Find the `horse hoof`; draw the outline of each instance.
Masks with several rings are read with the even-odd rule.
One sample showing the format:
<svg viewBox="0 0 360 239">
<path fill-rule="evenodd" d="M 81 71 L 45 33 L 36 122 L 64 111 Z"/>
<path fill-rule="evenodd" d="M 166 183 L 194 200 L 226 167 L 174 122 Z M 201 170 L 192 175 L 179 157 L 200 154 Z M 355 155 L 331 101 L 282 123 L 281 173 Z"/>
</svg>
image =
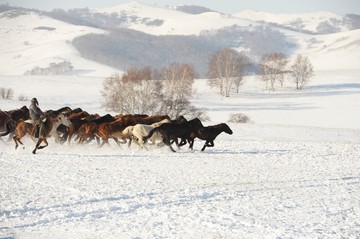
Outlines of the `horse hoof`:
<svg viewBox="0 0 360 239">
<path fill-rule="evenodd" d="M 36 151 L 34 150 L 31 152 L 34 154 L 36 154 Z"/>
</svg>

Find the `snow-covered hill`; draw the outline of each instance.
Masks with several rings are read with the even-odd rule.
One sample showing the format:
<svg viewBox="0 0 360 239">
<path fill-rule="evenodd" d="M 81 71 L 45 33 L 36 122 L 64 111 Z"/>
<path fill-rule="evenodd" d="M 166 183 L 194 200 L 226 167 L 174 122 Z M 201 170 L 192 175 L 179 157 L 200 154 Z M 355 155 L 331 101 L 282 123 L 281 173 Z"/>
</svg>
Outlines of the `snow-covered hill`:
<svg viewBox="0 0 360 239">
<path fill-rule="evenodd" d="M 249 30 L 258 25 L 260 20 L 279 24 L 279 30 L 286 34 L 288 40 L 297 44 L 297 48 L 290 57 L 298 53 L 308 55 L 317 70 L 340 69 L 358 69 L 360 56 L 359 42 L 360 38 L 359 30 L 347 30 L 343 27 L 341 32 L 330 34 L 311 34 L 292 30 L 281 28 L 289 23 L 300 20 L 303 27 L 308 30 L 314 29 L 320 22 L 335 19 L 340 19 L 340 17 L 330 13 L 316 13 L 297 15 L 271 14 L 259 12 L 247 11 L 232 15 L 226 15 L 215 12 L 208 12 L 200 14 L 190 14 L 167 8 L 156 7 L 138 3 L 132 2 L 126 4 L 104 9 L 89 9 L 93 14 L 100 13 L 119 17 L 126 16 L 127 21 L 120 26 L 145 32 L 154 35 L 178 34 L 183 35 L 197 35 L 204 30 L 214 30 L 231 26 L 235 24 Z M 0 75 L 21 75 L 35 67 L 46 67 L 51 63 L 56 63 L 66 60 L 71 62 L 76 70 L 72 74 L 90 76 L 108 76 L 113 72 L 122 70 L 104 66 L 98 63 L 83 59 L 70 43 L 75 37 L 91 33 L 106 34 L 106 31 L 89 27 L 74 25 L 50 18 L 39 13 L 24 10 L 20 11 L 14 11 L 0 13 L 0 22 L 1 26 L 0 33 L 1 40 L 0 51 L 0 64 L 5 67 L 0 68 Z"/>
<path fill-rule="evenodd" d="M 296 30 L 303 31 L 307 31 L 317 33 L 322 30 L 321 25 L 325 26 L 326 25 L 330 28 L 337 29 L 337 31 L 345 31 L 350 30 L 348 25 L 343 21 L 343 17 L 329 12 L 318 12 L 302 14 L 275 14 L 266 12 L 246 10 L 232 15 L 244 19 L 248 19 L 252 21 L 257 21 L 277 24 L 280 26 L 288 27 Z"/>
<path fill-rule="evenodd" d="M 131 3 L 115 6 L 115 7 L 100 9 L 94 9 L 91 11 L 102 13 L 123 15 L 138 17 L 138 21 L 129 21 L 125 27 L 155 35 L 198 35 L 201 31 L 205 30 L 218 29 L 226 26 L 230 26 L 236 24 L 240 26 L 248 26 L 254 23 L 251 21 L 237 18 L 230 15 L 226 15 L 215 12 L 208 12 L 200 14 L 190 14 L 172 9 L 152 6 L 135 2 L 129 2 Z M 150 23 L 157 20 L 163 23 L 162 24 L 156 25 L 151 25 Z"/>
<path fill-rule="evenodd" d="M 102 30 L 81 26 L 72 25 L 29 11 L 12 11 L 0 13 L 0 37 L 1 41 L 0 48 L 0 66 L 0 75 L 21 75 L 35 67 L 48 67 L 50 63 L 57 63 L 66 60 L 71 62 L 76 70 L 74 73 L 83 75 L 102 76 L 115 71 L 115 70 L 100 64 L 86 60 L 80 56 L 71 44 L 72 39 L 77 36 L 92 33 L 106 33 Z"/>
</svg>

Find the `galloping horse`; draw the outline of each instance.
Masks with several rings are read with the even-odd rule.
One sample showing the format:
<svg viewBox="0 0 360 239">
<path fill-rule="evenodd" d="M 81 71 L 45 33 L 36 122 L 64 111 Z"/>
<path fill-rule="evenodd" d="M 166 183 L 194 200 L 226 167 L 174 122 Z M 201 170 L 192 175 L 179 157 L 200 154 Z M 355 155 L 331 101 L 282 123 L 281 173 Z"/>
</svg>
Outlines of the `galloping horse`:
<svg viewBox="0 0 360 239">
<path fill-rule="evenodd" d="M 10 136 L 8 141 L 10 141 L 14 132 L 16 123 L 20 121 L 21 120 L 25 120 L 29 119 L 29 109 L 25 106 L 24 106 L 19 109 L 17 109 L 6 111 L 1 111 L 0 109 L 0 131 L 5 131 L 0 134 L 1 137 L 8 135 Z"/>
<path fill-rule="evenodd" d="M 214 147 L 214 141 L 217 136 L 222 132 L 224 132 L 231 135 L 233 132 L 227 124 L 223 123 L 219 124 L 200 128 L 192 132 L 189 139 L 190 149 L 193 149 L 194 140 L 196 137 L 202 140 L 206 141 L 201 151 L 204 151 L 206 147 Z"/>
<path fill-rule="evenodd" d="M 183 123 L 165 123 L 157 127 L 150 131 L 148 135 L 142 139 L 145 144 L 147 140 L 151 138 L 154 133 L 157 132 L 161 134 L 163 138 L 163 144 L 168 145 L 171 151 L 176 152 L 171 145 L 171 141 L 176 141 L 180 137 L 181 141 L 178 145 L 178 147 L 185 145 L 187 141 L 190 137 L 191 133 L 196 130 L 203 127 L 202 123 L 201 122 L 198 118 L 195 118 L 191 120 Z"/>
<path fill-rule="evenodd" d="M 61 124 L 63 124 L 70 127 L 71 123 L 65 112 L 57 114 L 52 113 L 47 114 L 43 120 L 44 127 L 44 131 L 42 135 L 39 135 L 39 137 L 35 147 L 32 153 L 35 154 L 37 149 L 42 149 L 48 146 L 47 137 L 53 136 L 56 140 L 60 140 L 60 137 L 57 131 L 57 127 Z M 13 139 L 15 143 L 15 149 L 17 149 L 19 145 L 18 143 L 23 144 L 20 139 L 28 133 L 32 139 L 34 139 L 35 125 L 27 120 L 28 121 L 20 121 L 17 125 L 15 129 L 16 133 Z M 39 145 L 43 142 L 46 144 L 42 146 Z"/>
<path fill-rule="evenodd" d="M 124 135 L 131 135 L 133 138 L 134 142 L 138 144 L 140 148 L 144 148 L 147 149 L 143 142 L 143 137 L 147 136 L 151 130 L 165 123 L 170 123 L 169 119 L 166 118 L 158 122 L 156 122 L 150 125 L 144 124 L 137 124 L 133 126 L 128 126 L 123 132 Z M 158 141 L 162 141 L 163 139 L 161 135 L 156 132 L 148 139 L 154 144 Z M 131 144 L 131 140 L 129 140 L 129 147 Z"/>
</svg>

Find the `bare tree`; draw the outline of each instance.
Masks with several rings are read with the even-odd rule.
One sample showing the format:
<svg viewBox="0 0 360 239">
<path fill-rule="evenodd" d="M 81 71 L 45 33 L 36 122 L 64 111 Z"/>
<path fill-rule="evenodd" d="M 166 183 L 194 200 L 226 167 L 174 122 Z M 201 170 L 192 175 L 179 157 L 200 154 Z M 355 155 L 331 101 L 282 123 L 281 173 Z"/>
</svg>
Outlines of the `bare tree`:
<svg viewBox="0 0 360 239">
<path fill-rule="evenodd" d="M 296 85 L 296 89 L 299 90 L 303 89 L 304 86 L 309 82 L 310 78 L 314 76 L 314 73 L 313 66 L 310 61 L 308 57 L 300 54 L 298 54 L 294 62 L 291 66 L 290 68 L 291 70 L 290 75 Z"/>
<path fill-rule="evenodd" d="M 195 77 L 197 77 L 197 74 L 194 69 L 190 65 L 186 64 L 181 65 L 177 63 L 173 63 L 166 67 L 162 69 L 161 76 L 164 84 L 164 88 L 165 92 L 164 93 L 166 98 L 184 99 L 190 97 L 192 94 L 192 86 L 194 82 Z"/>
<path fill-rule="evenodd" d="M 275 89 L 275 84 L 278 80 L 279 82 L 281 87 L 283 87 L 284 80 L 284 76 L 286 72 L 285 69 L 288 62 L 287 58 L 283 53 L 279 53 L 275 52 L 275 53 L 266 54 L 262 56 L 260 64 L 261 66 L 262 71 L 262 75 L 261 77 L 264 82 L 265 80 L 266 86 L 266 90 L 268 90 L 269 88 L 269 84 L 270 82 L 270 90 L 274 91 Z"/>
<path fill-rule="evenodd" d="M 175 118 L 181 115 L 185 115 L 190 106 L 188 99 L 192 94 L 192 86 L 195 78 L 197 74 L 191 66 L 187 64 L 183 64 L 181 65 L 177 63 L 172 63 L 167 67 L 163 68 L 160 73 L 163 85 L 163 99 L 161 107 L 161 111 L 166 113 L 171 117 Z"/>
<path fill-rule="evenodd" d="M 227 48 L 224 48 L 215 53 L 211 56 L 208 69 L 208 73 L 209 83 L 211 87 L 216 87 L 219 89 L 221 96 L 229 97 L 232 86 L 235 85 L 238 92 L 240 86 L 245 72 L 245 67 L 247 63 L 245 63 L 245 57 L 240 53 L 235 50 Z"/>
<path fill-rule="evenodd" d="M 161 92 L 162 86 L 161 81 L 152 80 L 152 72 L 150 68 L 137 69 L 136 67 L 129 70 L 121 77 L 116 73 L 104 81 L 102 94 L 105 99 L 105 108 L 121 113 L 155 114 L 159 113 L 159 102 L 161 102 L 162 96 Z"/>
<path fill-rule="evenodd" d="M 183 115 L 190 117 L 198 117 L 204 120 L 208 119 L 205 112 L 191 105 L 190 98 L 192 91 L 192 85 L 196 74 L 192 68 L 186 64 L 181 65 L 174 63 L 163 69 L 160 73 L 147 67 L 141 69 L 135 68 L 130 69 L 124 75 L 115 74 L 104 81 L 102 94 L 105 99 L 104 106 L 108 109 L 121 113 L 157 114 L 166 114 L 173 118 Z"/>
</svg>

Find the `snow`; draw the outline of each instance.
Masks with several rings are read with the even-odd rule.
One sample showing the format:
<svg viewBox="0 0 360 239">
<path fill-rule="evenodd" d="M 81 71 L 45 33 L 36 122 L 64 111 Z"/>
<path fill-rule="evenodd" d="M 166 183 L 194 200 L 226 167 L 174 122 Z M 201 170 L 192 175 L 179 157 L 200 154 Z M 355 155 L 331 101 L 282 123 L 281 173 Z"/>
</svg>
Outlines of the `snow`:
<svg viewBox="0 0 360 239">
<path fill-rule="evenodd" d="M 136 2 L 132 2 L 120 5 L 113 7 L 98 9 L 92 9 L 93 12 L 97 12 L 109 14 L 116 13 L 120 15 L 125 13 L 130 16 L 135 16 L 143 18 L 141 19 L 159 20 L 163 20 L 163 24 L 159 26 L 151 26 L 141 23 L 141 21 L 137 22 L 131 22 L 127 23 L 126 27 L 132 29 L 148 33 L 154 35 L 197 35 L 202 31 L 206 29 L 208 30 L 217 29 L 236 24 L 240 26 L 249 26 L 253 24 L 253 22 L 248 20 L 235 17 L 215 12 L 208 12 L 200 14 L 190 14 L 172 9 L 152 6 Z"/>
<path fill-rule="evenodd" d="M 215 90 L 209 88 L 204 80 L 196 80 L 193 102 L 199 107 L 206 108 L 212 120 L 205 125 L 226 122 L 230 113 L 237 112 L 247 113 L 254 122 L 250 124 L 228 124 L 234 131 L 233 135 L 221 134 L 215 141 L 215 147 L 200 151 L 204 142 L 196 140 L 193 152 L 185 146 L 173 154 L 168 148 L 150 148 L 147 152 L 136 147 L 118 146 L 114 143 L 99 149 L 95 143 L 79 147 L 76 143 L 58 145 L 50 138 L 50 145 L 33 156 L 31 152 L 35 144 L 28 138 L 24 139 L 25 146 L 15 151 L 13 141 L 1 143 L 0 163 L 2 183 L 0 187 L 0 236 L 7 238 L 168 238 L 261 238 L 291 238 L 337 237 L 356 238 L 359 234 L 360 216 L 360 159 L 359 90 L 359 71 L 353 72 L 332 71 L 331 74 L 317 72 L 317 78 L 304 92 L 296 92 L 289 89 L 285 92 L 267 93 L 257 87 L 253 80 L 242 86 L 249 91 L 225 99 L 218 97 Z M 0 82 L 29 97 L 37 96 L 42 109 L 56 109 L 62 106 L 80 107 L 91 112 L 105 113 L 100 95 L 103 78 L 66 76 L 58 77 L 13 76 L 0 78 Z M 1 102 L 2 109 L 13 109 L 29 103 L 15 100 Z"/>
<path fill-rule="evenodd" d="M 109 145 L 99 148 L 96 143 L 80 146 L 75 143 L 60 145 L 49 139 L 49 146 L 35 155 L 31 154 L 34 144 L 30 138 L 24 137 L 24 146 L 14 150 L 14 142 L 0 142 L 0 238 L 18 239 L 77 238 L 333 238 L 358 238 L 360 234 L 360 77 L 358 47 L 355 43 L 358 38 L 358 30 L 328 35 L 311 35 L 291 33 L 301 42 L 299 53 L 307 53 L 315 66 L 316 74 L 304 91 L 295 91 L 290 81 L 286 82 L 285 87 L 274 92 L 265 92 L 263 83 L 253 76 L 246 77 L 239 94 L 232 93 L 228 98 L 220 97 L 215 89 L 210 89 L 205 79 L 195 79 L 193 104 L 206 110 L 211 118 L 205 125 L 227 122 L 231 113 L 245 113 L 253 122 L 248 124 L 228 123 L 234 132 L 231 136 L 222 132 L 215 141 L 215 147 L 200 151 L 204 142 L 196 139 L 193 152 L 185 146 L 173 153 L 167 148 L 149 147 L 149 151 L 123 145 L 119 148 L 112 140 Z M 30 23 L 28 15 L 22 20 L 0 18 L 2 39 L 0 59 L 0 87 L 11 88 L 15 94 L 12 100 L 0 100 L 1 110 L 8 110 L 28 105 L 31 97 L 37 97 L 43 110 L 59 108 L 65 106 L 80 107 L 91 113 L 118 113 L 105 111 L 101 93 L 103 81 L 115 70 L 83 59 L 65 42 L 83 32 L 94 32 L 94 29 L 68 25 L 48 19 L 35 23 Z M 75 69 L 87 69 L 74 75 L 62 76 L 21 76 L 25 70 L 41 63 L 48 64 L 45 60 L 59 55 L 77 60 Z M 28 30 L 40 26 L 55 26 L 59 34 L 45 34 L 41 36 Z M 326 42 L 330 48 L 321 49 L 320 43 L 308 49 L 305 41 L 311 37 Z M 23 41 L 29 41 L 38 50 L 31 52 L 31 46 L 24 46 Z M 26 24 L 35 24 L 18 30 L 13 30 Z M 26 96 L 27 101 L 18 101 L 20 95 Z M 10 42 L 4 35 L 13 37 Z M 338 55 L 328 58 L 331 52 Z M 15 38 L 13 31 L 21 37 Z M 16 54 L 23 56 L 15 59 Z"/>
<path fill-rule="evenodd" d="M 0 13 L 0 36 L 2 44 L 0 46 L 0 64 L 7 67 L 0 67 L 0 75 L 21 75 L 37 66 L 40 67 L 48 67 L 50 63 L 58 63 L 66 60 L 71 62 L 78 71 L 77 73 L 84 75 L 99 76 L 103 76 L 105 73 L 114 72 L 113 68 L 104 66 L 94 62 L 83 59 L 71 44 L 71 42 L 75 37 L 91 33 L 105 34 L 103 30 L 88 27 L 72 25 L 44 16 L 31 12 L 15 17 L 7 17 L 6 13 Z M 54 30 L 40 30 L 45 27 Z"/>
<path fill-rule="evenodd" d="M 266 12 L 258 11 L 246 10 L 236 13 L 234 13 L 233 16 L 254 21 L 262 21 L 279 24 L 279 25 L 296 27 L 296 22 L 303 26 L 299 29 L 310 31 L 313 32 L 317 32 L 316 28 L 318 27 L 319 23 L 325 22 L 329 23 L 334 20 L 342 21 L 342 16 L 337 15 L 330 12 L 318 12 L 299 14 L 275 14 Z M 348 28 L 344 27 L 344 30 L 349 30 Z"/>
</svg>

